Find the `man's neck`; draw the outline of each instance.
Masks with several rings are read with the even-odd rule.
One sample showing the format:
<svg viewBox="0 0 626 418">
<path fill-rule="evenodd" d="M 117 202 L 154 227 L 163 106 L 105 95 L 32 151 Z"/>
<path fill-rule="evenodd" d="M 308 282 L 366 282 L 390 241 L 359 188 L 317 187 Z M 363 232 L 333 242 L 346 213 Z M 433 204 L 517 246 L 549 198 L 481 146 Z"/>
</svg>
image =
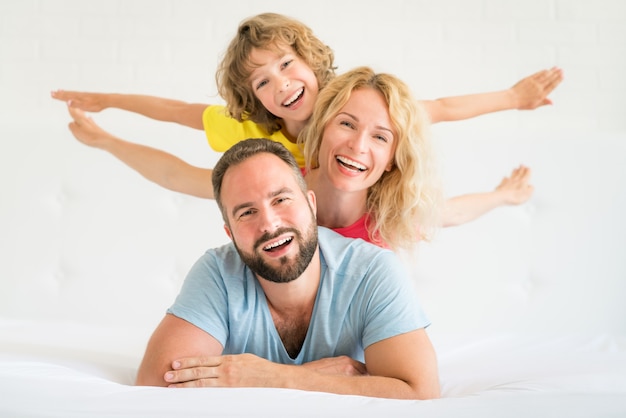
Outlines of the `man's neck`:
<svg viewBox="0 0 626 418">
<path fill-rule="evenodd" d="M 275 283 L 259 278 L 260 284 L 263 289 L 274 324 L 286 350 L 292 359 L 297 357 L 305 340 L 316 299 L 321 277 L 321 265 L 318 247 L 308 267 L 300 277 L 288 283 Z"/>
</svg>

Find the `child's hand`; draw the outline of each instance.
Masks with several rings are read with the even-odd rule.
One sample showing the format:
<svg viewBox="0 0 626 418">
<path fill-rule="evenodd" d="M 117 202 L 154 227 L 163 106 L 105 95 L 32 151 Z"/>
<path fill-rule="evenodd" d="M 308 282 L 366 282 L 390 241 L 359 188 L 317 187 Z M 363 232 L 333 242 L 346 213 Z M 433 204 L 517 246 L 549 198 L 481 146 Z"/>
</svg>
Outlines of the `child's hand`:
<svg viewBox="0 0 626 418">
<path fill-rule="evenodd" d="M 102 148 L 105 143 L 111 136 L 111 135 L 98 126 L 93 120 L 93 119 L 87 116 L 83 111 L 68 104 L 68 110 L 73 120 L 68 126 L 73 135 L 81 142 L 89 146 Z"/>
<path fill-rule="evenodd" d="M 57 90 L 51 92 L 51 98 L 64 101 L 68 104 L 68 106 L 90 112 L 98 112 L 106 108 L 104 104 L 104 94 L 98 93 L 91 93 L 71 91 Z"/>
</svg>

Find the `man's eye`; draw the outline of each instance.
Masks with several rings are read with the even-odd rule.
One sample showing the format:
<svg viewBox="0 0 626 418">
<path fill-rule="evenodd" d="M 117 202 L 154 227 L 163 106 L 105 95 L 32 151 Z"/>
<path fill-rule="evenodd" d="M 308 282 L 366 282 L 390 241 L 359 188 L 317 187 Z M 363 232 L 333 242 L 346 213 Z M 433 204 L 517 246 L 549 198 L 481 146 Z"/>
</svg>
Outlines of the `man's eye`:
<svg viewBox="0 0 626 418">
<path fill-rule="evenodd" d="M 252 210 L 247 210 L 245 211 L 240 213 L 239 218 L 243 218 L 251 215 L 255 212 Z"/>
<path fill-rule="evenodd" d="M 277 198 L 274 202 L 275 205 L 279 205 L 288 204 L 292 201 L 292 198 L 289 196 L 285 196 L 281 197 L 277 197 Z"/>
</svg>

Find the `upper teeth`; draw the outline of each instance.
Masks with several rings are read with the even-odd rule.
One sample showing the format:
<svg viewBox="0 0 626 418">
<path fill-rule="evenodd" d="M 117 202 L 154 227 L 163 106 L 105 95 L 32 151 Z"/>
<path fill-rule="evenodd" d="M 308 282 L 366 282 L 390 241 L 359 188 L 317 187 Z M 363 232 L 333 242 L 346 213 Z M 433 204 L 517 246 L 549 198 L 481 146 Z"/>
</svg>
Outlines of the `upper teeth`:
<svg viewBox="0 0 626 418">
<path fill-rule="evenodd" d="M 363 165 L 355 161 L 350 159 L 343 156 L 337 156 L 336 158 L 341 162 L 348 165 L 352 166 L 361 171 L 364 171 L 368 168 Z"/>
<path fill-rule="evenodd" d="M 283 103 L 284 106 L 288 106 L 298 99 L 302 93 L 304 88 L 302 87 Z"/>
<path fill-rule="evenodd" d="M 291 241 L 291 237 L 289 238 L 285 238 L 271 244 L 265 247 L 264 246 L 264 250 L 269 250 L 275 248 L 288 242 Z"/>
</svg>

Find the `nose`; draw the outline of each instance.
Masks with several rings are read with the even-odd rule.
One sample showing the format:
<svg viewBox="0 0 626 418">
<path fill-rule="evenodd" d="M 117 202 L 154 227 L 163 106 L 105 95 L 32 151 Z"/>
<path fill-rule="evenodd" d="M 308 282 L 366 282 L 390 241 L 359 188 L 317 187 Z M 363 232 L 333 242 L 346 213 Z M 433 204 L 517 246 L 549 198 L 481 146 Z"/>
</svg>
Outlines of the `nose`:
<svg viewBox="0 0 626 418">
<path fill-rule="evenodd" d="M 364 153 L 367 149 L 367 133 L 363 131 L 355 132 L 354 136 L 349 140 L 348 145 L 349 148 L 356 153 Z"/>
<path fill-rule="evenodd" d="M 267 207 L 260 210 L 259 217 L 259 230 L 264 233 L 266 232 L 271 233 L 280 227 L 281 223 L 281 219 L 279 215 L 275 209 L 271 207 Z"/>
<path fill-rule="evenodd" d="M 284 91 L 285 91 L 289 88 L 290 84 L 290 79 L 286 77 L 281 77 L 283 78 L 279 81 L 279 85 L 281 92 Z"/>
</svg>

